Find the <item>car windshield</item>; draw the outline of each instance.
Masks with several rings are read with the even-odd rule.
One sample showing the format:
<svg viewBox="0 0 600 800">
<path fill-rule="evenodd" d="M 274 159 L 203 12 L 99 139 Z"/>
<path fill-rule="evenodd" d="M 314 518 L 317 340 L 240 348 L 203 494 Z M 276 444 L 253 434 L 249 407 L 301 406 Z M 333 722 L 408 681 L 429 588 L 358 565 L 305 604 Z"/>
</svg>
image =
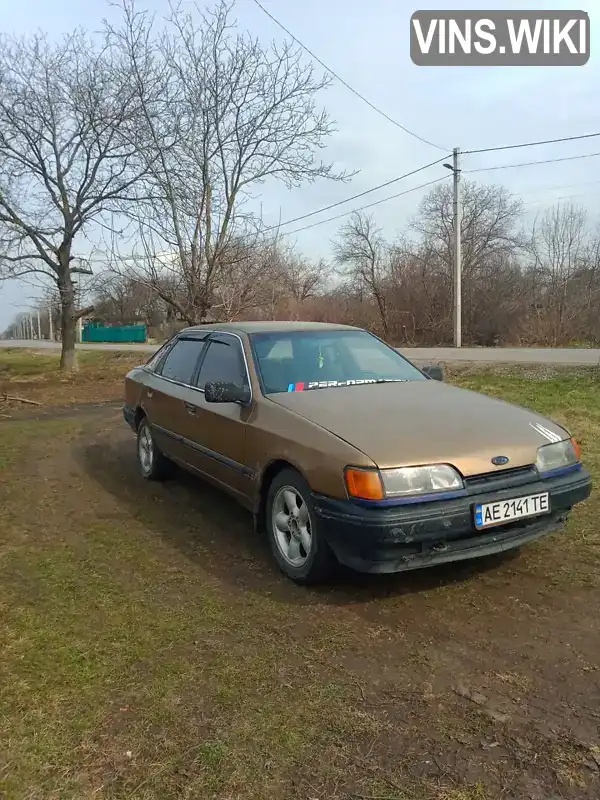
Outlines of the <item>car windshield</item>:
<svg viewBox="0 0 600 800">
<path fill-rule="evenodd" d="M 348 386 L 381 382 L 399 382 L 428 379 L 396 351 L 365 331 L 340 330 L 314 331 L 296 331 L 252 334 L 252 341 L 261 380 L 266 394 Z"/>
</svg>

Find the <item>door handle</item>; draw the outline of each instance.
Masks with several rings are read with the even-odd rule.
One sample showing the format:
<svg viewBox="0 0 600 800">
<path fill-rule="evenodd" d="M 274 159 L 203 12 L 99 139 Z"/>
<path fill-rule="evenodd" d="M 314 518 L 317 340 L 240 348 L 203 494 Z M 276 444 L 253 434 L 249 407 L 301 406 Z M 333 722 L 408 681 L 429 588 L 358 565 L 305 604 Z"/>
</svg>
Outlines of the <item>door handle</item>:
<svg viewBox="0 0 600 800">
<path fill-rule="evenodd" d="M 187 402 L 184 402 L 185 407 L 189 414 L 196 414 L 197 410 L 197 406 L 194 405 Z"/>
</svg>

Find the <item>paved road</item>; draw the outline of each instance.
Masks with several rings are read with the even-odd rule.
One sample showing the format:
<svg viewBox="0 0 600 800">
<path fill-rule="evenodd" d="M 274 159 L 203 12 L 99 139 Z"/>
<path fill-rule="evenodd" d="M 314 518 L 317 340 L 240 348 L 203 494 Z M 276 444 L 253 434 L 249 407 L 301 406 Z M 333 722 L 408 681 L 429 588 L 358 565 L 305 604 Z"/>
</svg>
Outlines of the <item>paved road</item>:
<svg viewBox="0 0 600 800">
<path fill-rule="evenodd" d="M 400 348 L 402 353 L 419 364 L 435 362 L 454 363 L 503 364 L 542 364 L 560 366 L 581 366 L 600 365 L 600 349 L 584 349 L 574 348 L 570 349 L 499 348 L 437 348 Z M 115 350 L 138 351 L 142 353 L 150 353 L 157 349 L 157 345 L 113 344 L 81 344 L 77 348 L 91 350 Z M 43 341 L 0 340 L 0 348 L 15 347 L 22 347 L 40 349 L 57 349 L 61 346 L 55 342 Z"/>
<path fill-rule="evenodd" d="M 149 353 L 153 352 L 157 349 L 158 345 L 118 344 L 110 344 L 80 344 L 76 345 L 77 349 L 88 350 L 98 350 L 135 351 L 139 351 L 143 353 Z M 0 348 L 21 348 L 48 349 L 59 350 L 61 345 L 56 342 L 52 342 L 45 340 L 0 340 Z"/>
<path fill-rule="evenodd" d="M 513 364 L 529 364 L 563 366 L 585 366 L 600 365 L 600 349 L 563 348 L 443 348 L 399 348 L 408 358 L 418 363 L 437 361 L 448 363 Z"/>
</svg>

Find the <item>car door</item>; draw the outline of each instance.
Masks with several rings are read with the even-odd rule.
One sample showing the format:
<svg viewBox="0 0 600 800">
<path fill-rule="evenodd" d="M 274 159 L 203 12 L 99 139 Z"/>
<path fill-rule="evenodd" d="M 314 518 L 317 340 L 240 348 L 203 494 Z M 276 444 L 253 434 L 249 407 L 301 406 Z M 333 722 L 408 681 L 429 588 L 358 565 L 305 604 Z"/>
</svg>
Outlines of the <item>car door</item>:
<svg viewBox="0 0 600 800">
<path fill-rule="evenodd" d="M 143 403 L 152 427 L 153 435 L 158 446 L 164 454 L 186 464 L 190 451 L 184 441 L 187 431 L 187 420 L 190 395 L 194 396 L 201 394 L 193 385 L 199 364 L 206 345 L 207 333 L 198 335 L 183 335 L 177 338 L 164 357 L 157 365 L 146 387 L 146 394 Z"/>
<path fill-rule="evenodd" d="M 211 333 L 196 379 L 196 385 L 199 391 L 194 398 L 195 408 L 187 410 L 187 438 L 191 452 L 189 456 L 190 461 L 196 469 L 240 497 L 242 501 L 250 495 L 252 472 L 247 466 L 245 449 L 246 425 L 252 409 L 252 402 L 243 406 L 238 403 L 206 403 L 203 390 L 206 383 L 216 381 L 230 382 L 252 389 L 241 337 L 229 332 Z"/>
</svg>

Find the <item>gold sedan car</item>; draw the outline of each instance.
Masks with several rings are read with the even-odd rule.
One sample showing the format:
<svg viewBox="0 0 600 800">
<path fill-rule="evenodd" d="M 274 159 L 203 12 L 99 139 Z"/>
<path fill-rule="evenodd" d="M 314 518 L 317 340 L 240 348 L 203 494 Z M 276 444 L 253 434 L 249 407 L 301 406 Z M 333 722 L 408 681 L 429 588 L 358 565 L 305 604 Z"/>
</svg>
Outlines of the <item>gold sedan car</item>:
<svg viewBox="0 0 600 800">
<path fill-rule="evenodd" d="M 126 376 L 124 417 L 137 436 L 139 467 L 144 478 L 155 480 L 166 477 L 174 463 L 191 470 L 232 495 L 253 513 L 257 529 L 266 529 L 275 558 L 283 572 L 301 584 L 326 580 L 336 560 L 356 570 L 377 573 L 402 571 L 510 550 L 560 527 L 575 504 L 589 497 L 591 478 L 581 465 L 578 445 L 564 428 L 524 408 L 444 384 L 439 369 L 420 370 L 394 349 L 365 330 L 342 325 L 292 322 L 248 322 L 191 327 L 174 336 L 145 365 L 135 368 Z"/>
</svg>

